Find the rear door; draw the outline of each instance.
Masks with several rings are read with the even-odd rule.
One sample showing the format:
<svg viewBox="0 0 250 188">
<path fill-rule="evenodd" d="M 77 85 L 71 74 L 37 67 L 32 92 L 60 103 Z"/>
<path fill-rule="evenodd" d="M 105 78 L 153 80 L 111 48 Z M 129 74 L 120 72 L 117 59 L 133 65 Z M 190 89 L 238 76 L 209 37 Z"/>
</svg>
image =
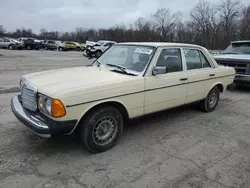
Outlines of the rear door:
<svg viewBox="0 0 250 188">
<path fill-rule="evenodd" d="M 11 43 L 9 39 L 5 39 L 3 43 L 3 47 L 5 48 L 9 48 L 8 47 L 10 44 Z"/>
<path fill-rule="evenodd" d="M 216 76 L 215 71 L 208 59 L 202 51 L 198 49 L 188 48 L 183 48 L 185 59 L 187 71 L 188 81 L 188 88 L 187 92 L 186 103 L 190 103 L 195 101 L 200 100 L 205 98 L 214 82 L 213 78 Z"/>
</svg>

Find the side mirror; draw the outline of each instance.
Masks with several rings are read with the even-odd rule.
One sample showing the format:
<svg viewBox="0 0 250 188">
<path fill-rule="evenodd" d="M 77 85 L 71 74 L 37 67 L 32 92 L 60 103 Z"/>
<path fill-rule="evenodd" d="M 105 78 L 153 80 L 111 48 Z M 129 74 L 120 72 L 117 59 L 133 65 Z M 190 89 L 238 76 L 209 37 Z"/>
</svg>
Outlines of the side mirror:
<svg viewBox="0 0 250 188">
<path fill-rule="evenodd" d="M 163 74 L 167 73 L 167 69 L 166 66 L 155 66 L 153 69 L 152 74 L 154 75 Z"/>
</svg>

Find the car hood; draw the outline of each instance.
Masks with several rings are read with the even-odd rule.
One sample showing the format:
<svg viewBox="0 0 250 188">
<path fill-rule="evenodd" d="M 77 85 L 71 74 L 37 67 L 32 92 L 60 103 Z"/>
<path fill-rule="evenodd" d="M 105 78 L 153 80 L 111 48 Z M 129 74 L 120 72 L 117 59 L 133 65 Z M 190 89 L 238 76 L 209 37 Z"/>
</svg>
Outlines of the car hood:
<svg viewBox="0 0 250 188">
<path fill-rule="evenodd" d="M 66 68 L 61 69 L 45 71 L 34 73 L 28 74 L 23 76 L 26 80 L 38 88 L 38 92 L 39 92 L 52 97 L 54 95 L 63 92 L 65 96 L 65 91 L 73 91 L 77 90 L 80 91 L 84 90 L 89 92 L 95 90 L 93 89 L 99 88 L 105 85 L 112 86 L 118 85 L 125 82 L 130 84 L 137 76 L 132 76 L 113 72 L 105 68 L 101 68 L 94 66 L 86 66 L 82 67 Z"/>
<path fill-rule="evenodd" d="M 224 54 L 220 55 L 215 55 L 213 56 L 215 60 L 243 60 L 250 61 L 250 55 L 246 54 Z"/>
<path fill-rule="evenodd" d="M 91 41 L 86 41 L 86 45 L 93 46 L 98 43 Z"/>
</svg>

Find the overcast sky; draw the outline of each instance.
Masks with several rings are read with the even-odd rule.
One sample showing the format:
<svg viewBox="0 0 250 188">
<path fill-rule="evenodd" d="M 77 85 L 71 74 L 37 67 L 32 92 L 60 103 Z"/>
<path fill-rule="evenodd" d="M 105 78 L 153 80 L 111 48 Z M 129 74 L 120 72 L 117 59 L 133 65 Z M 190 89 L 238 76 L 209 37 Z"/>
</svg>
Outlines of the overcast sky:
<svg viewBox="0 0 250 188">
<path fill-rule="evenodd" d="M 181 11 L 186 18 L 189 14 L 190 10 L 195 6 L 198 0 L 0 0 L 0 25 L 4 25 L 7 30 L 14 30 L 21 27 L 30 28 L 35 32 L 39 32 L 41 28 L 45 28 L 48 30 L 71 31 L 78 27 L 90 28 L 93 27 L 97 28 L 113 26 L 113 25 L 122 23 L 127 24 L 133 23 L 139 16 L 146 17 L 155 12 L 159 8 L 169 8 L 172 12 Z M 244 4 L 250 4 L 250 0 L 240 0 Z M 209 0 L 214 4 L 220 0 Z"/>
</svg>

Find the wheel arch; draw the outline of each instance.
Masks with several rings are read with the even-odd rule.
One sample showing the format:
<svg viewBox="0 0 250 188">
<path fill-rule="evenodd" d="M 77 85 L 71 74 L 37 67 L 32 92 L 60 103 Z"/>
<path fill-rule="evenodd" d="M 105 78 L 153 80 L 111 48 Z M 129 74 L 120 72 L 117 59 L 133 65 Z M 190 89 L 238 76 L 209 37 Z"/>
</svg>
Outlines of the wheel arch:
<svg viewBox="0 0 250 188">
<path fill-rule="evenodd" d="M 91 105 L 88 106 L 80 116 L 80 117 L 76 125 L 72 131 L 71 132 L 71 133 L 78 129 L 79 127 L 78 125 L 83 121 L 85 117 L 96 109 L 101 107 L 104 106 L 110 106 L 114 107 L 119 110 L 119 111 L 123 116 L 125 121 L 129 119 L 129 114 L 125 104 L 122 102 L 118 100 L 111 100 L 109 101 L 100 101 L 99 103 L 95 103 Z"/>
<path fill-rule="evenodd" d="M 209 91 L 216 86 L 219 88 L 220 93 L 223 93 L 225 91 L 225 87 L 224 87 L 223 83 L 219 82 L 215 82 L 217 83 L 214 83 L 210 89 L 209 90 Z"/>
</svg>

